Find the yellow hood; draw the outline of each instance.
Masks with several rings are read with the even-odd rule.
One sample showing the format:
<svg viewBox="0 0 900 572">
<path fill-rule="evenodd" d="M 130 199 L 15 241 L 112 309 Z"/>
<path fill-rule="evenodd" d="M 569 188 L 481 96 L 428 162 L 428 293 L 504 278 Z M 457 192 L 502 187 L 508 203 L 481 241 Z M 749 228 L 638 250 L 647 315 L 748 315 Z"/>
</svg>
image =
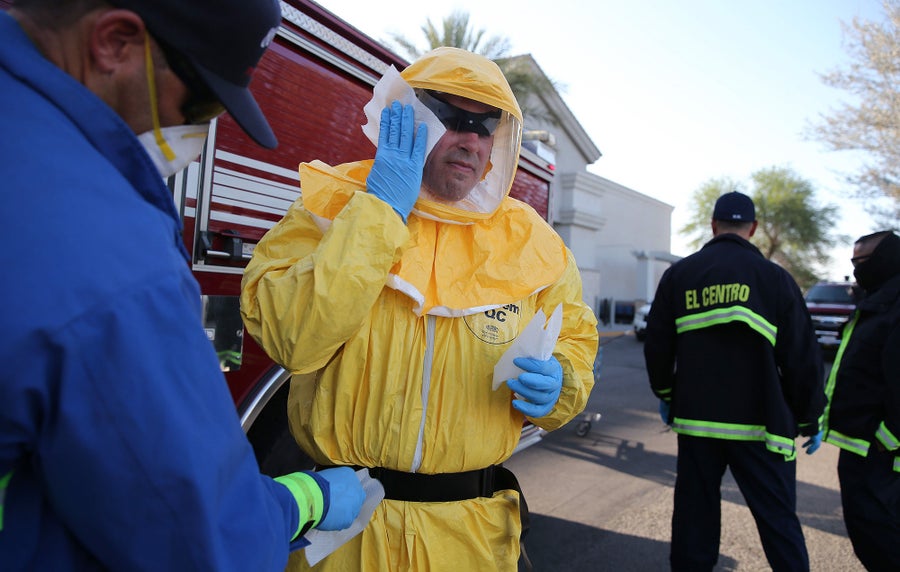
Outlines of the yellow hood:
<svg viewBox="0 0 900 572">
<path fill-rule="evenodd" d="M 466 198 L 450 206 L 429 200 L 424 191 L 415 206 L 415 211 L 430 217 L 457 222 L 483 220 L 493 213 L 510 190 L 517 167 L 522 133 L 522 114 L 513 92 L 499 67 L 487 58 L 458 48 L 440 47 L 424 55 L 401 72 L 400 76 L 414 89 L 428 89 L 455 95 L 497 107 L 503 111 L 501 121 L 495 132 L 488 173 Z"/>
<path fill-rule="evenodd" d="M 463 316 L 517 302 L 552 284 L 563 275 L 566 262 L 565 245 L 556 232 L 529 206 L 508 196 L 517 169 L 522 128 L 522 115 L 513 93 L 499 68 L 488 59 L 463 50 L 445 47 L 429 52 L 399 74 L 413 88 L 431 89 L 486 103 L 502 110 L 503 115 L 494 136 L 489 172 L 464 201 L 446 205 L 420 196 L 408 220 L 410 238 L 387 278 L 387 286 L 404 293 L 414 300 L 416 313 L 444 316 Z M 367 160 L 333 167 L 319 161 L 299 165 L 303 204 L 323 233 L 357 192 L 366 192 L 366 180 L 373 161 Z M 396 217 L 392 210 L 386 206 L 372 217 Z"/>
<path fill-rule="evenodd" d="M 465 224 L 439 220 L 413 212 L 408 219 L 409 238 L 399 260 L 390 271 L 387 286 L 402 292 L 414 300 L 414 313 L 454 317 L 463 316 L 514 303 L 552 284 L 562 276 L 566 265 L 565 245 L 557 233 L 528 204 L 506 196 L 492 216 Z M 311 213 L 323 233 L 357 192 L 365 192 L 365 182 L 373 161 L 367 160 L 333 167 L 319 161 L 299 165 L 304 208 Z M 396 214 L 386 204 L 380 216 L 396 218 Z"/>
</svg>

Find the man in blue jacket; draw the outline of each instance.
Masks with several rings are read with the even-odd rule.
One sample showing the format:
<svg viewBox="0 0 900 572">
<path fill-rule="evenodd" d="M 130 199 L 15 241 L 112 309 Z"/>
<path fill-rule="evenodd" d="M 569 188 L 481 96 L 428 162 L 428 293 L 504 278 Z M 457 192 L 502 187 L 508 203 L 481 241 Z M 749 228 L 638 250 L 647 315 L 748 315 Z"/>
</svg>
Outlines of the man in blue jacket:
<svg viewBox="0 0 900 572">
<path fill-rule="evenodd" d="M 296 473 L 275 480 L 260 474 L 251 448 L 242 432 L 216 358 L 200 324 L 200 291 L 190 272 L 181 238 L 179 218 L 164 179 L 197 157 L 210 120 L 227 109 L 243 129 L 261 145 L 274 147 L 275 137 L 248 90 L 252 72 L 281 23 L 276 0 L 86 0 L 17 0 L 9 13 L 0 13 L 0 167 L 3 207 L 0 211 L 0 293 L 7 307 L 0 317 L 0 567 L 5 571 L 34 570 L 229 570 L 242 571 L 283 570 L 290 548 L 300 546 L 307 528 L 341 529 L 353 522 L 365 495 L 351 469 L 316 474 Z"/>
<path fill-rule="evenodd" d="M 811 321 L 799 288 L 786 270 L 766 259 L 749 241 L 758 226 L 751 197 L 732 191 L 717 199 L 711 223 L 714 236 L 700 251 L 672 265 L 662 277 L 647 321 L 645 357 L 651 388 L 660 401 L 661 416 L 679 436 L 670 561 L 673 570 L 711 571 L 718 560 L 721 521 L 720 486 L 725 469 L 729 467 L 756 521 L 765 554 L 774 572 L 809 570 L 808 554 L 796 510 L 796 450 L 794 439 L 799 434 L 812 437 L 804 445 L 811 454 L 821 445 L 820 423 L 825 399 L 822 361 Z"/>
<path fill-rule="evenodd" d="M 838 468 L 844 519 L 854 551 L 868 571 L 900 571 L 900 236 L 891 231 L 881 231 L 861 237 L 855 243 L 851 260 L 857 283 L 866 292 L 845 330 L 827 384 L 829 404 L 826 414 L 826 441 L 840 448 Z"/>
</svg>

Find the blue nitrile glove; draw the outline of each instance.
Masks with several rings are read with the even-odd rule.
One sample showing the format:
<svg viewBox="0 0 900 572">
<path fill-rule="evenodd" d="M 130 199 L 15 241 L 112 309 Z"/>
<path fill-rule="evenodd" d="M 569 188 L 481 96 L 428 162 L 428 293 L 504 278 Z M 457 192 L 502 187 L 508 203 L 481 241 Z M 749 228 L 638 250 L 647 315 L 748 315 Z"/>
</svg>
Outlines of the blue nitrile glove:
<svg viewBox="0 0 900 572">
<path fill-rule="evenodd" d="M 380 123 L 379 140 L 374 162 L 366 182 L 368 191 L 390 205 L 401 217 L 405 223 L 419 195 L 423 172 L 427 139 L 427 126 L 422 122 L 416 131 L 412 105 L 402 106 L 398 101 L 394 101 L 391 106 L 382 110 Z"/>
<path fill-rule="evenodd" d="M 341 530 L 349 527 L 358 515 L 365 498 L 365 493 L 361 484 L 353 469 L 349 467 L 337 467 L 318 471 L 317 475 L 325 479 L 329 485 L 329 508 L 316 528 L 322 530 Z"/>
<path fill-rule="evenodd" d="M 810 437 L 810 438 L 801 446 L 806 449 L 806 453 L 810 455 L 816 452 L 820 448 L 823 437 L 823 431 L 820 430 L 816 435 Z"/>
<path fill-rule="evenodd" d="M 531 358 L 519 357 L 514 359 L 512 363 L 525 371 L 516 378 L 507 380 L 508 387 L 524 399 L 514 399 L 512 403 L 513 407 L 527 416 L 535 418 L 542 417 L 550 413 L 560 395 L 562 384 L 562 366 L 555 357 L 551 356 L 548 360 L 543 361 Z"/>
<path fill-rule="evenodd" d="M 670 408 L 670 404 L 664 400 L 660 399 L 659 404 L 659 413 L 662 420 L 664 424 L 669 425 Z"/>
</svg>

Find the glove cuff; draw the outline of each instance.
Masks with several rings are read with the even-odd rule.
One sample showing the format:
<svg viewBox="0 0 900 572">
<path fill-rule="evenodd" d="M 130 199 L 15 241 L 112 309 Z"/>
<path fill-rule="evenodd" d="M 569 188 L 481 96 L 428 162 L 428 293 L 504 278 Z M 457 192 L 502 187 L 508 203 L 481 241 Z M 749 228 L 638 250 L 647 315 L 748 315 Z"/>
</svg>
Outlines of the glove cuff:
<svg viewBox="0 0 900 572">
<path fill-rule="evenodd" d="M 330 488 L 327 480 L 310 472 L 296 472 L 273 479 L 287 488 L 293 496 L 298 508 L 298 523 L 296 531 L 290 540 L 292 541 L 306 533 L 310 529 L 318 525 L 327 513 L 330 496 Z"/>
<path fill-rule="evenodd" d="M 798 425 L 799 432 L 801 436 L 807 437 L 811 437 L 817 435 L 822 429 L 820 423 L 804 423 Z"/>
</svg>

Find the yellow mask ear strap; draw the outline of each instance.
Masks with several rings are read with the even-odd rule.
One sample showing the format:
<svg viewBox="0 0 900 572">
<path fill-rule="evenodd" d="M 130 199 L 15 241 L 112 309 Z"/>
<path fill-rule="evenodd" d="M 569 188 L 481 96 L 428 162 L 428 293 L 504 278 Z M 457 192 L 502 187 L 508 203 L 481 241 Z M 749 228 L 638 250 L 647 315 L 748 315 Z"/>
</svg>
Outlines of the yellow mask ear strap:
<svg viewBox="0 0 900 572">
<path fill-rule="evenodd" d="M 145 58 L 148 84 L 150 93 L 151 111 L 154 137 L 165 158 L 170 161 L 175 158 L 175 154 L 162 134 L 159 120 L 157 94 L 152 56 L 151 51 L 149 34 L 145 31 Z"/>
</svg>

